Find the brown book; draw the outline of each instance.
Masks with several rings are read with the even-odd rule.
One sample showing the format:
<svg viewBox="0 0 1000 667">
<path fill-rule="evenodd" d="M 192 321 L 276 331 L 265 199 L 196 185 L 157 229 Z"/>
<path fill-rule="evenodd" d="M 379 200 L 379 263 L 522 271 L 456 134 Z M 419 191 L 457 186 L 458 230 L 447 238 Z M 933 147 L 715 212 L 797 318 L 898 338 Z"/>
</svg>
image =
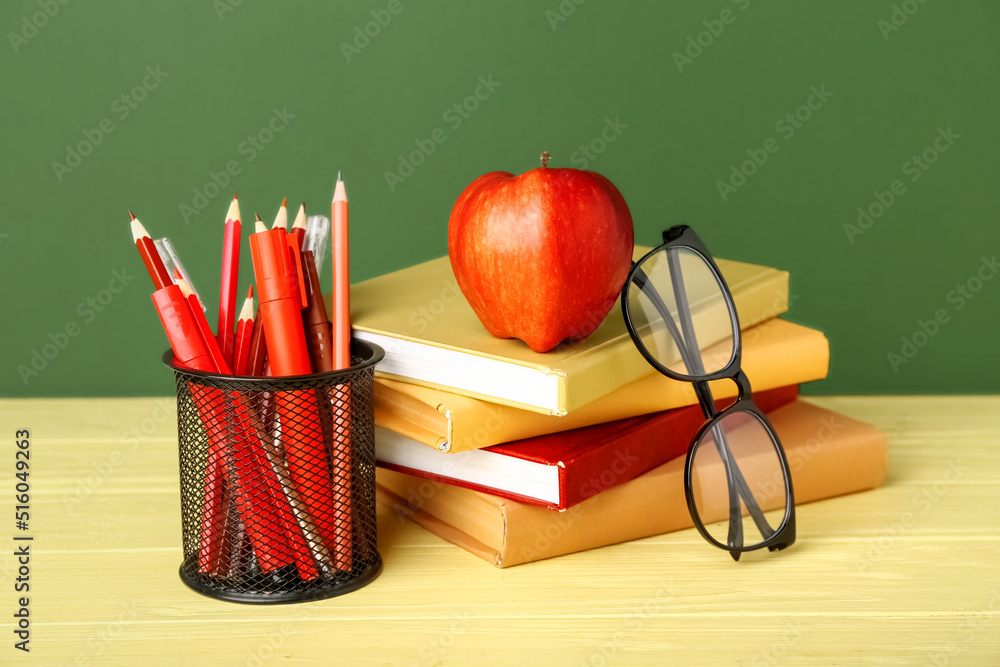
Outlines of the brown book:
<svg viewBox="0 0 1000 667">
<path fill-rule="evenodd" d="M 683 489 L 684 457 L 679 457 L 637 478 L 592 497 L 566 511 L 555 511 L 385 469 L 377 469 L 377 489 L 379 501 L 393 508 L 398 516 L 409 518 L 426 529 L 501 568 L 692 527 Z M 883 482 L 887 466 L 887 449 L 885 436 L 869 425 L 800 400 L 768 415 L 781 439 L 789 461 L 797 505 L 877 487 Z"/>
</svg>

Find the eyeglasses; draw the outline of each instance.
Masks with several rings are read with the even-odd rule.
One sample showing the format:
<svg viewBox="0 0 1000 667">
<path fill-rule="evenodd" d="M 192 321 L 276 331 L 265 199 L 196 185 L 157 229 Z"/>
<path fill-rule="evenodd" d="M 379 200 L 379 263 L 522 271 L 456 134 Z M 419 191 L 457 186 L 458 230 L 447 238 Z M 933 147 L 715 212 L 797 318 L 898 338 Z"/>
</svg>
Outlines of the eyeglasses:
<svg viewBox="0 0 1000 667">
<path fill-rule="evenodd" d="M 767 547 L 771 551 L 783 549 L 795 542 L 794 500 L 787 458 L 770 421 L 752 401 L 749 381 L 742 371 L 740 328 L 733 298 L 715 262 L 696 234 L 687 226 L 675 226 L 663 232 L 663 243 L 633 264 L 622 292 L 621 303 L 626 326 L 637 348 L 652 366 L 669 378 L 692 383 L 707 421 L 694 437 L 687 454 L 684 477 L 685 495 L 694 526 L 709 543 L 728 551 L 736 561 L 742 553 Z M 708 381 L 729 378 L 738 385 L 738 397 L 732 405 L 718 412 Z"/>
</svg>

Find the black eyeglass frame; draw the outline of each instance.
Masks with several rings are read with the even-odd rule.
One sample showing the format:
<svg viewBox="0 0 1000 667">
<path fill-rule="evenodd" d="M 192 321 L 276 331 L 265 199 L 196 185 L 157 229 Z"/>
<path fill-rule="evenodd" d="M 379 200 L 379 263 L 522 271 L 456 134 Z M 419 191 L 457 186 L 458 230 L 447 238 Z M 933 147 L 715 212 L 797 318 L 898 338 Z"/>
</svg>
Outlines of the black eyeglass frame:
<svg viewBox="0 0 1000 667">
<path fill-rule="evenodd" d="M 741 331 L 735 306 L 730 290 L 712 256 L 695 232 L 688 225 L 678 225 L 662 232 L 663 243 L 650 251 L 632 265 L 621 293 L 621 307 L 627 330 L 640 353 L 657 371 L 675 380 L 692 383 L 706 419 L 691 441 L 686 457 L 684 479 L 686 501 L 696 529 L 711 544 L 730 553 L 736 561 L 742 553 L 767 548 L 771 551 L 781 550 L 793 544 L 796 538 L 794 496 L 790 471 L 786 455 L 777 434 L 767 417 L 752 400 L 752 388 L 741 367 L 742 353 Z M 683 247 L 697 254 L 711 270 L 726 302 L 733 334 L 733 354 L 726 366 L 714 372 L 688 375 L 674 371 L 660 363 L 645 347 L 631 320 L 628 305 L 629 293 L 635 283 L 636 272 L 646 260 L 660 252 Z M 707 434 L 728 416 L 738 412 L 749 413 L 764 427 L 775 446 L 785 484 L 785 514 L 782 521 L 770 536 L 750 546 L 723 544 L 710 534 L 700 518 L 694 498 L 692 479 L 695 453 Z M 755 522 L 764 518 L 758 507 L 754 513 L 752 506 L 756 504 L 723 437 L 715 437 L 727 473 L 731 510 L 730 523 L 741 520 L 741 515 L 733 516 L 733 499 L 736 494 L 742 495 L 747 508 Z M 739 387 L 735 403 L 718 412 L 708 382 L 719 379 L 730 379 Z M 685 350 L 684 337 L 678 335 L 672 316 L 667 311 L 662 318 L 673 330 L 672 335 L 688 371 L 692 370 L 688 358 L 699 353 Z M 677 302 L 679 312 L 687 306 Z M 678 312 L 683 317 L 691 315 Z M 739 512 L 737 501 L 735 511 Z"/>
</svg>

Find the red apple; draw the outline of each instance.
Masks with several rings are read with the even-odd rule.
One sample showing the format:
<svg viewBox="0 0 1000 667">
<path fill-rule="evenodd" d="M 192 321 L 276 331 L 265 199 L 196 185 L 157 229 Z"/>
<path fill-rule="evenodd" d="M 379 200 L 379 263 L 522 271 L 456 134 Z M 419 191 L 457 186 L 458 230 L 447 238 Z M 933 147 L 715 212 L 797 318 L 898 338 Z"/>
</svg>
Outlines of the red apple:
<svg viewBox="0 0 1000 667">
<path fill-rule="evenodd" d="M 547 167 L 548 153 L 543 153 L 541 167 L 516 176 L 506 172 L 491 172 L 477 178 L 462 193 L 453 208 L 449 223 L 449 256 L 458 285 L 485 328 L 498 338 L 519 338 L 536 352 L 548 352 L 564 340 L 577 341 L 591 335 L 615 304 L 630 267 L 633 248 L 633 222 L 624 198 L 611 182 L 594 171 Z"/>
</svg>

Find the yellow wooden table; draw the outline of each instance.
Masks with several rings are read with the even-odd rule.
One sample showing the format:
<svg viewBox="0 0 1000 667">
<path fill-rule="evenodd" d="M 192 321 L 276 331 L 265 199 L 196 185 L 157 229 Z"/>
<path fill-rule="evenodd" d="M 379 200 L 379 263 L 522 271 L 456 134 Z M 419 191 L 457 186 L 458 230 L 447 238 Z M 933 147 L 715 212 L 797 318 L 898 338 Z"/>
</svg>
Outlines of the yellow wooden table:
<svg viewBox="0 0 1000 667">
<path fill-rule="evenodd" d="M 689 530 L 501 571 L 386 511 L 379 512 L 379 542 L 386 569 L 370 586 L 340 598 L 300 605 L 255 607 L 218 602 L 189 591 L 176 576 L 181 557 L 175 419 L 172 399 L 0 400 L 4 471 L 0 485 L 2 622 L 0 665 L 269 665 L 273 664 L 418 665 L 819 665 L 867 663 L 879 665 L 1000 665 L 1000 397 L 828 397 L 808 399 L 874 424 L 888 432 L 891 464 L 884 489 L 803 506 L 798 513 L 798 543 L 786 552 L 734 561 Z M 13 648 L 17 577 L 14 535 L 32 535 L 30 570 L 30 655 Z M 18 428 L 31 429 L 31 514 L 28 532 L 15 530 L 14 435 Z"/>
</svg>

